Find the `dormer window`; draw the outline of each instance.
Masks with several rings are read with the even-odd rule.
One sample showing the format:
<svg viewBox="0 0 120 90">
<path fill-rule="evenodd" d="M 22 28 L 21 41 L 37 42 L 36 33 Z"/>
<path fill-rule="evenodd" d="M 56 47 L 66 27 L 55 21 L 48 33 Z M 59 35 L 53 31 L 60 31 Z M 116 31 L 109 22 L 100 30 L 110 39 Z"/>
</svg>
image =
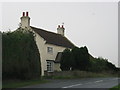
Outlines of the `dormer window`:
<svg viewBox="0 0 120 90">
<path fill-rule="evenodd" d="M 49 53 L 53 53 L 53 48 L 51 47 L 47 47 L 47 52 Z"/>
</svg>

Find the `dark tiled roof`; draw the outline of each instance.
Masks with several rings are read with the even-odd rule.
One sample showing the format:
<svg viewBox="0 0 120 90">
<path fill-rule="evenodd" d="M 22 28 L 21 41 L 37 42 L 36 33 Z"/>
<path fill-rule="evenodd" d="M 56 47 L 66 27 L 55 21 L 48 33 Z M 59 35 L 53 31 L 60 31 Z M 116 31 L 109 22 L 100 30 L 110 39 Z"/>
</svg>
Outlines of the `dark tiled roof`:
<svg viewBox="0 0 120 90">
<path fill-rule="evenodd" d="M 70 48 L 74 47 L 74 44 L 70 42 L 67 38 L 59 34 L 51 32 L 38 28 L 32 27 L 31 25 L 31 28 L 43 38 L 46 40 L 46 43 L 55 45 L 60 46 L 61 46 L 65 47 Z"/>
<path fill-rule="evenodd" d="M 55 63 L 60 63 L 62 55 L 62 52 L 58 52 L 55 60 Z"/>
</svg>

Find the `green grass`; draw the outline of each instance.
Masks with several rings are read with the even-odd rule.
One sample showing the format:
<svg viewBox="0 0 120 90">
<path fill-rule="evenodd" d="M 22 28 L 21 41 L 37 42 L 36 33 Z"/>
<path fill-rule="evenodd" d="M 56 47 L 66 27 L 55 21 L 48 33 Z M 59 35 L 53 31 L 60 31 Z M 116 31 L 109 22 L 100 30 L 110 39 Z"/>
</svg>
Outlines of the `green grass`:
<svg viewBox="0 0 120 90">
<path fill-rule="evenodd" d="M 120 90 L 120 84 L 112 88 L 109 89 L 111 90 Z"/>
<path fill-rule="evenodd" d="M 17 88 L 31 85 L 39 84 L 43 83 L 47 83 L 49 81 L 46 80 L 36 79 L 34 80 L 27 80 L 23 81 L 17 80 L 8 80 L 3 82 L 2 84 L 2 88 Z"/>
<path fill-rule="evenodd" d="M 106 73 L 104 72 L 100 73 L 96 73 L 84 71 L 63 71 L 61 72 L 56 72 L 56 74 L 49 76 L 45 76 L 44 78 L 58 79 L 71 79 L 84 78 L 89 78 L 102 77 L 118 77 L 118 75 L 116 74 Z"/>
</svg>

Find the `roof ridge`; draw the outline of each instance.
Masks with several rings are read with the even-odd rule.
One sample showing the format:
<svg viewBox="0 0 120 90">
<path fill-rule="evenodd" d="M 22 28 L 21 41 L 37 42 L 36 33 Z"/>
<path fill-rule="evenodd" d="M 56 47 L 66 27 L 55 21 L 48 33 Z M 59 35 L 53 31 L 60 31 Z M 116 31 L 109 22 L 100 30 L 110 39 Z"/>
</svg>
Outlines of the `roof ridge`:
<svg viewBox="0 0 120 90">
<path fill-rule="evenodd" d="M 37 33 L 43 38 L 46 40 L 46 43 L 53 44 L 54 45 L 66 47 L 70 48 L 74 47 L 74 44 L 66 37 L 60 34 L 48 31 L 40 28 L 35 28 L 37 27 L 30 26 L 31 28 L 32 29 Z"/>
<path fill-rule="evenodd" d="M 44 29 L 38 28 L 31 26 L 30 27 L 37 29 L 43 30 L 43 31 L 55 34 L 59 35 L 63 36 L 62 35 L 54 32 L 49 31 Z"/>
</svg>

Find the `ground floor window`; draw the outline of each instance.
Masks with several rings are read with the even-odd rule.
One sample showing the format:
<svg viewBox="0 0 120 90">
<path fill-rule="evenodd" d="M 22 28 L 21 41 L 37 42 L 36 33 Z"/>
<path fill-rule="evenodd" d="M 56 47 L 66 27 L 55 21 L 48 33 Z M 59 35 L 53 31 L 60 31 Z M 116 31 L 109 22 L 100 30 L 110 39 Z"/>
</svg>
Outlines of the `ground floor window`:
<svg viewBox="0 0 120 90">
<path fill-rule="evenodd" d="M 54 70 L 54 62 L 51 60 L 47 60 L 47 72 L 53 72 Z"/>
</svg>

